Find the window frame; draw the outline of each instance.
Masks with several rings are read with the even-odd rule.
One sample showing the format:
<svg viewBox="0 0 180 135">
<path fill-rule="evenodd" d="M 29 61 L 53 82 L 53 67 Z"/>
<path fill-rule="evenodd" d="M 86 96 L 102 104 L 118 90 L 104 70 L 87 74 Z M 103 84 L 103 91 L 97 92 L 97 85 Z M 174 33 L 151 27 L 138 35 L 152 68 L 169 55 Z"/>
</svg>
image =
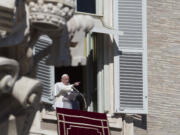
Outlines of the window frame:
<svg viewBox="0 0 180 135">
<path fill-rule="evenodd" d="M 130 113 L 131 114 L 148 114 L 148 77 L 147 73 L 148 69 L 147 58 L 147 0 L 142 0 L 142 31 L 143 29 L 142 34 L 143 44 L 142 48 L 124 48 L 119 46 L 118 40 L 118 36 L 116 35 L 114 36 L 117 46 L 118 44 L 118 49 L 114 49 L 114 55 L 115 53 L 114 60 L 114 92 L 115 96 L 114 103 L 115 104 L 114 109 L 114 113 L 117 114 L 125 113 L 126 114 Z M 119 62 L 120 58 L 118 54 L 118 51 L 123 52 L 128 52 L 132 51 L 133 52 L 137 52 L 139 51 L 143 53 L 143 102 L 144 106 L 143 110 L 128 110 L 130 109 L 122 111 L 120 108 L 120 102 L 119 98 L 120 92 L 120 84 L 119 86 L 120 78 L 119 76 L 120 72 Z M 118 29 L 118 22 L 119 24 L 118 17 L 118 10 L 119 12 L 118 5 L 118 0 L 114 0 L 113 2 L 114 14 L 113 12 L 114 28 L 117 29 Z"/>
<path fill-rule="evenodd" d="M 86 15 L 98 16 L 102 17 L 103 16 L 104 8 L 104 0 L 96 0 L 96 13 L 95 14 L 86 12 L 83 12 L 77 11 L 77 0 L 75 0 L 75 4 L 76 2 L 75 7 L 75 13 L 78 13 Z"/>
</svg>

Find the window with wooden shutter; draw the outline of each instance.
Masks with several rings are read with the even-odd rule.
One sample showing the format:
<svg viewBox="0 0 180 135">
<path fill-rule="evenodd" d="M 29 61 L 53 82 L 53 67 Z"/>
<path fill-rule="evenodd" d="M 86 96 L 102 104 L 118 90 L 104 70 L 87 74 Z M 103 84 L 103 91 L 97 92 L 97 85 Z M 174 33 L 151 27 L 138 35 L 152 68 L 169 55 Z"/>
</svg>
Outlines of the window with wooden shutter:
<svg viewBox="0 0 180 135">
<path fill-rule="evenodd" d="M 114 20 L 115 28 L 119 30 L 124 32 L 124 36 L 117 36 L 116 39 L 119 53 L 115 50 L 116 55 L 114 59 L 115 67 L 114 66 L 115 76 L 115 112 L 124 113 L 136 113 L 143 114 L 147 113 L 147 56 L 147 41 L 146 35 L 147 37 L 146 30 L 146 0 L 114 0 Z"/>
<path fill-rule="evenodd" d="M 38 80 L 39 79 L 42 83 L 43 89 L 42 94 L 41 101 L 49 104 L 53 104 L 54 100 L 53 93 L 54 88 L 53 90 L 55 80 L 54 79 L 54 66 L 52 66 L 46 65 L 46 61 L 48 57 L 49 56 L 47 56 L 43 58 L 38 64 L 36 76 Z M 52 40 L 47 36 L 43 35 L 44 36 L 41 36 L 35 45 L 34 51 L 35 49 L 35 53 L 37 53 L 42 50 L 46 48 L 52 44 Z"/>
</svg>

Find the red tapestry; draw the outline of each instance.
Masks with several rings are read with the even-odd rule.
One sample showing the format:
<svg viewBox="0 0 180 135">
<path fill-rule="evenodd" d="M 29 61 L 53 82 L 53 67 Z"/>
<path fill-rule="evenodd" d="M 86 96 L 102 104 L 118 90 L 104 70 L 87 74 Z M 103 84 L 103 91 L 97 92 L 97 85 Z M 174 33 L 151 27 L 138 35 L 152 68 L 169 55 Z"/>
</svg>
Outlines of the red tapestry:
<svg viewBox="0 0 180 135">
<path fill-rule="evenodd" d="M 90 112 L 75 110 L 58 108 L 55 110 L 57 111 L 58 125 L 58 129 L 59 135 L 110 135 L 109 132 L 109 130 L 107 118 L 106 114 Z"/>
</svg>

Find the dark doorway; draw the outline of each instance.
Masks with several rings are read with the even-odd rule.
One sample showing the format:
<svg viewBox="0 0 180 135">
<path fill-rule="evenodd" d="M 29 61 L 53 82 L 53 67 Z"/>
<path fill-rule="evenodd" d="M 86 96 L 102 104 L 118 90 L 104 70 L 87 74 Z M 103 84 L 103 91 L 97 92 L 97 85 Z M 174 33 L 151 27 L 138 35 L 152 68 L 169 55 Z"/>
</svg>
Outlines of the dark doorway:
<svg viewBox="0 0 180 135">
<path fill-rule="evenodd" d="M 70 77 L 70 83 L 73 84 L 75 82 L 80 82 L 80 86 L 76 87 L 79 91 L 83 93 L 85 91 L 83 90 L 84 86 L 83 71 L 84 67 L 83 66 L 80 66 L 76 67 L 56 67 L 55 70 L 55 82 L 60 82 L 61 80 L 61 76 L 64 74 L 68 74 Z"/>
<path fill-rule="evenodd" d="M 84 89 L 85 82 L 84 75 L 84 68 L 86 67 L 80 66 L 76 67 L 56 67 L 55 70 L 55 82 L 60 82 L 61 80 L 61 76 L 64 74 L 68 74 L 70 78 L 70 84 L 73 84 L 75 82 L 80 82 L 80 86 L 76 87 L 80 92 L 84 94 L 85 90 Z M 84 102 L 81 96 L 78 96 L 77 99 L 79 103 L 81 111 L 82 110 L 84 109 Z"/>
<path fill-rule="evenodd" d="M 77 11 L 89 13 L 91 13 L 95 14 L 96 12 L 96 0 L 77 0 Z"/>
</svg>

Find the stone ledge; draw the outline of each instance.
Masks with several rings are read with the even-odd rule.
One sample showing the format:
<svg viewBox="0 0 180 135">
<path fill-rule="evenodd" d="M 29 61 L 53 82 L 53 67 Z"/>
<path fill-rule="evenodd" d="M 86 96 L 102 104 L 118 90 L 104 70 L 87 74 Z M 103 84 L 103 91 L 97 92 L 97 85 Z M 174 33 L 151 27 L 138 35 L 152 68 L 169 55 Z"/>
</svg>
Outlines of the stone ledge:
<svg viewBox="0 0 180 135">
<path fill-rule="evenodd" d="M 118 129 L 122 129 L 122 118 L 113 118 L 108 116 L 109 126 L 111 128 Z"/>
<path fill-rule="evenodd" d="M 52 120 L 57 121 L 56 112 L 55 111 L 49 112 L 48 112 L 44 109 L 41 114 L 42 116 L 42 120 Z"/>
</svg>

